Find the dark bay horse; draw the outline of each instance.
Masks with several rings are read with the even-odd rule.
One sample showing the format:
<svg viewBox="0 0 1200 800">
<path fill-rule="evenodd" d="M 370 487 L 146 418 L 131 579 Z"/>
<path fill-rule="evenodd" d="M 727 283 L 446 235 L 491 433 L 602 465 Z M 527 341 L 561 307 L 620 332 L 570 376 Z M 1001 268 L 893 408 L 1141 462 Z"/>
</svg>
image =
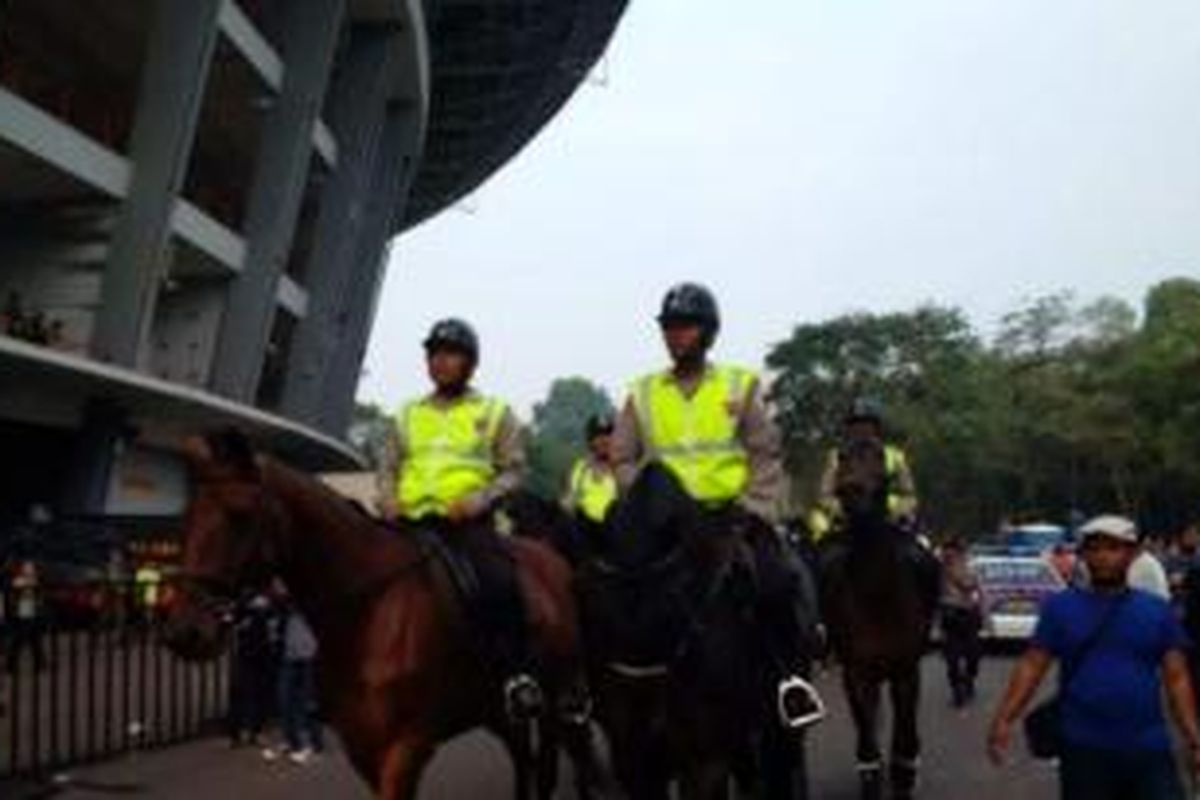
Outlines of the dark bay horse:
<svg viewBox="0 0 1200 800">
<path fill-rule="evenodd" d="M 843 685 L 856 728 L 858 769 L 863 800 L 877 800 L 883 793 L 883 765 L 877 720 L 883 686 L 889 687 L 893 722 L 889 764 L 891 796 L 898 799 L 914 796 L 920 747 L 918 716 L 921 665 L 934 610 L 922 590 L 922 578 L 911 557 L 911 534 L 896 527 L 886 516 L 887 484 L 883 445 L 873 439 L 849 444 L 840 454 L 836 488 L 845 516 L 845 527 L 828 551 L 822 553 L 821 602 L 832 648 L 842 667 Z"/>
<path fill-rule="evenodd" d="M 715 530 L 673 476 L 660 466 L 652 463 L 615 507 L 603 527 L 589 529 L 582 538 L 555 506 L 525 496 L 511 509 L 519 530 L 536 533 L 575 554 L 583 631 L 591 684 L 597 700 L 597 717 L 609 738 L 616 775 L 626 793 L 635 800 L 668 798 L 671 783 L 677 779 L 681 798 L 725 798 L 733 777 L 741 788 L 772 798 L 791 798 L 805 794 L 801 745 L 782 741 L 787 735 L 776 722 L 770 700 L 773 683 L 764 666 L 768 659 L 754 618 L 752 578 L 747 573 L 752 558 L 744 540 L 731 530 Z"/>
<path fill-rule="evenodd" d="M 500 734 L 514 755 L 518 797 L 551 796 L 556 747 L 543 746 L 536 765 L 532 764 L 523 729 L 508 723 L 498 691 L 473 644 L 460 599 L 439 561 L 415 541 L 381 526 L 317 482 L 270 459 L 255 455 L 244 438 L 230 433 L 188 442 L 193 494 L 185 522 L 181 600 L 167 628 L 166 641 L 182 655 L 195 658 L 216 656 L 225 642 L 221 616 L 239 586 L 279 575 L 320 641 L 319 674 L 322 704 L 356 770 L 381 798 L 414 798 L 422 771 L 439 743 L 472 727 L 486 726 Z M 544 685 L 550 698 L 580 679 L 576 615 L 569 567 L 549 548 L 534 541 L 512 541 Z M 545 740 L 554 742 L 555 703 L 549 702 L 540 726 Z"/>
</svg>

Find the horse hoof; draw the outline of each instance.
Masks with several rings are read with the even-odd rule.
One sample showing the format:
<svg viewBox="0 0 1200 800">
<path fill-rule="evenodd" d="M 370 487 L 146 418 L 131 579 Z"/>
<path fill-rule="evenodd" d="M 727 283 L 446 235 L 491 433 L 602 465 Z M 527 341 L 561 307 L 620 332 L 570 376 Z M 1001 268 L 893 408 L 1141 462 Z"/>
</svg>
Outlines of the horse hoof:
<svg viewBox="0 0 1200 800">
<path fill-rule="evenodd" d="M 918 771 L 915 765 L 905 764 L 893 764 L 890 769 L 891 800 L 912 800 L 917 786 Z"/>
<path fill-rule="evenodd" d="M 860 800 L 882 800 L 883 790 L 882 770 L 878 767 L 859 767 L 860 787 Z"/>
</svg>

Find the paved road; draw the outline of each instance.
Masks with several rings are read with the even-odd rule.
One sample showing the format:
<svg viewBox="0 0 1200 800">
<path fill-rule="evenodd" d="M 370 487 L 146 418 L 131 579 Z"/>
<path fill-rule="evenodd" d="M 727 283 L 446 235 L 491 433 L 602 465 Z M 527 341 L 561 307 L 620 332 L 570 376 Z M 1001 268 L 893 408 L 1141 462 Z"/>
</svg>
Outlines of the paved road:
<svg viewBox="0 0 1200 800">
<path fill-rule="evenodd" d="M 312 800 L 334 798 L 365 800 L 369 797 L 336 752 L 311 765 L 266 764 L 251 750 L 230 751 L 222 741 L 208 740 L 170 750 L 132 755 L 118 762 L 78 771 L 55 795 L 72 800 L 107 797 L 118 794 L 175 800 L 209 800 L 215 798 L 266 800 Z M 982 747 L 987 716 L 1012 664 L 1011 658 L 994 657 L 986 662 L 981 684 L 981 704 L 962 712 L 950 710 L 939 659 L 931 657 L 925 665 L 926 682 L 922 719 L 925 742 L 921 798 L 925 800 L 1050 800 L 1056 796 L 1054 768 L 1025 759 L 1019 752 L 1015 763 L 999 771 L 986 762 Z M 440 751 L 422 787 L 423 800 L 462 800 L 510 796 L 508 766 L 498 745 L 486 736 L 474 735 L 457 740 Z M 852 734 L 832 675 L 822 680 L 833 709 L 833 717 L 822 725 L 812 744 L 813 796 L 824 800 L 853 800 L 856 796 Z M 0 796 L 21 798 L 35 795 L 0 786 Z"/>
</svg>

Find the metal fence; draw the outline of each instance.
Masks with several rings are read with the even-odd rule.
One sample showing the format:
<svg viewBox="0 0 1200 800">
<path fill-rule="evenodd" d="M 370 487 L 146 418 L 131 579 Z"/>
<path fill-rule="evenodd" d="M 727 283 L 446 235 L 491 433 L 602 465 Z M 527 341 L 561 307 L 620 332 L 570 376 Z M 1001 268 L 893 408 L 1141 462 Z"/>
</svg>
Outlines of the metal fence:
<svg viewBox="0 0 1200 800">
<path fill-rule="evenodd" d="M 4 574 L 0 611 L 0 779 L 49 776 L 73 765 L 110 757 L 132 749 L 160 747 L 204 734 L 226 717 L 229 657 L 202 664 L 184 662 L 164 647 L 158 637 L 159 622 L 171 597 L 168 535 L 137 536 L 107 524 L 49 526 L 0 541 Z M 165 580 L 152 582 L 132 568 L 151 552 L 162 560 L 156 567 Z M 37 583 L 16 576 L 31 562 Z"/>
</svg>

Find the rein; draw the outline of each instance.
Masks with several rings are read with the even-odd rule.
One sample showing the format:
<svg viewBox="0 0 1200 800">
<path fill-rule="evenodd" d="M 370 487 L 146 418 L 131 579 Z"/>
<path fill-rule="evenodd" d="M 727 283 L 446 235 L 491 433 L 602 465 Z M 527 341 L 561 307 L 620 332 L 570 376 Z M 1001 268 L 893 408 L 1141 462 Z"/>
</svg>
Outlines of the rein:
<svg viewBox="0 0 1200 800">
<path fill-rule="evenodd" d="M 176 575 L 176 583 L 183 588 L 199 608 L 225 622 L 231 620 L 237 603 L 240 581 L 228 575 L 189 571 L 183 571 Z M 436 556 L 430 549 L 417 543 L 418 555 L 411 560 L 399 564 L 361 587 L 337 594 L 332 599 L 331 606 L 336 609 L 352 608 L 372 599 L 396 581 L 414 576 L 429 566 Z M 278 505 L 280 501 L 264 482 L 259 489 L 260 494 L 253 517 L 253 530 L 247 534 L 257 541 L 266 541 L 270 546 L 265 573 L 277 575 L 279 567 L 278 543 L 272 534 L 268 506 L 273 503 Z M 399 535 L 395 529 L 383 524 L 392 534 Z M 371 519 L 376 526 L 382 524 Z"/>
</svg>

